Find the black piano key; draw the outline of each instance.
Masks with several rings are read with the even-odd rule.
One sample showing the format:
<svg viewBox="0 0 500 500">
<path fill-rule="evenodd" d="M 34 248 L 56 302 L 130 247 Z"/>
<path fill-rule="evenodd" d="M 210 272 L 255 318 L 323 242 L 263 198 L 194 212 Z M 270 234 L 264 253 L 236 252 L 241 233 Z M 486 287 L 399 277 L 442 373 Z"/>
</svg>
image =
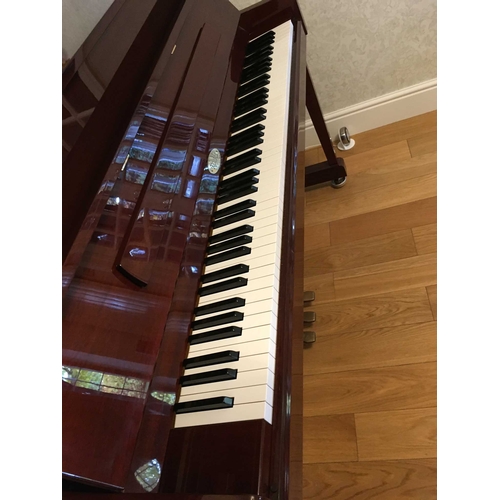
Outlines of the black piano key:
<svg viewBox="0 0 500 500">
<path fill-rule="evenodd" d="M 262 152 L 259 148 L 255 148 L 252 150 L 244 153 L 235 158 L 226 161 L 223 166 L 223 172 L 227 176 L 226 170 L 245 162 L 250 159 L 254 159 L 254 158 L 259 156 Z"/>
<path fill-rule="evenodd" d="M 274 46 L 270 46 L 264 49 L 246 57 L 245 57 L 243 65 L 244 69 L 245 68 L 268 57 L 272 60 L 271 54 L 272 55 L 274 51 Z"/>
<path fill-rule="evenodd" d="M 247 189 L 240 192 L 235 192 L 232 194 L 228 194 L 224 196 L 220 197 L 217 198 L 217 205 L 221 205 L 228 202 L 254 193 L 258 191 L 258 188 L 255 186 L 251 186 L 251 187 Z"/>
<path fill-rule="evenodd" d="M 176 403 L 173 408 L 176 413 L 179 414 L 213 410 L 231 408 L 233 408 L 234 398 L 230 397 L 217 397 L 213 398 L 210 398 L 179 403 Z"/>
<path fill-rule="evenodd" d="M 252 237 L 247 235 L 243 235 L 233 239 L 225 241 L 225 242 L 210 246 L 207 247 L 207 255 L 210 255 L 226 250 L 240 246 L 242 246 L 252 242 Z"/>
<path fill-rule="evenodd" d="M 189 335 L 188 340 L 189 344 L 192 345 L 226 339 L 241 336 L 242 334 L 242 327 L 230 326 L 194 335 Z"/>
<path fill-rule="evenodd" d="M 257 156 L 250 156 L 228 167 L 223 167 L 222 174 L 226 176 L 244 169 L 257 164 L 261 162 L 261 158 Z M 248 153 L 244 153 L 235 159 L 242 157 Z M 261 150 L 255 149 L 251 151 L 259 151 Z"/>
<path fill-rule="evenodd" d="M 212 227 L 215 228 L 223 227 L 238 221 L 247 219 L 255 216 L 255 212 L 252 210 L 244 210 L 234 214 L 217 220 L 212 223 Z"/>
<path fill-rule="evenodd" d="M 196 317 L 205 315 L 226 310 L 244 306 L 246 301 L 245 299 L 238 297 L 234 297 L 236 298 L 227 299 L 202 306 L 200 306 L 194 309 L 194 313 Z"/>
<path fill-rule="evenodd" d="M 233 266 L 220 270 L 210 273 L 204 275 L 201 279 L 201 283 L 208 283 L 233 276 L 247 273 L 249 270 L 249 266 L 242 264 L 237 265 Z"/>
<path fill-rule="evenodd" d="M 258 108 L 259 107 L 266 105 L 268 102 L 267 96 L 263 96 L 252 103 L 244 106 L 245 107 L 236 107 L 233 115 L 233 119 L 244 115 Z"/>
<path fill-rule="evenodd" d="M 217 254 L 206 258 L 205 261 L 205 265 L 208 266 L 218 263 L 223 262 L 239 257 L 251 254 L 251 248 L 244 246 Z"/>
<path fill-rule="evenodd" d="M 229 230 L 219 234 L 210 236 L 207 243 L 211 244 L 221 242 L 235 237 L 253 232 L 254 227 L 246 224 L 237 228 Z"/>
<path fill-rule="evenodd" d="M 217 364 L 239 361 L 240 351 L 227 350 L 221 352 L 185 359 L 183 362 L 184 369 L 188 369 L 209 366 Z"/>
<path fill-rule="evenodd" d="M 232 177 L 228 179 L 223 180 L 219 185 L 219 189 L 226 189 L 231 186 L 235 184 L 239 184 L 239 183 L 249 179 L 260 174 L 260 170 L 253 168 L 247 170 L 242 173 Z M 234 205 L 234 207 L 241 205 L 246 202 L 241 202 L 240 204 Z"/>
<path fill-rule="evenodd" d="M 263 122 L 266 118 L 267 109 L 261 107 L 233 121 L 230 128 L 231 133 L 235 133 L 245 128 L 255 124 Z"/>
<path fill-rule="evenodd" d="M 245 54 L 247 56 L 262 48 L 262 46 L 271 45 L 275 38 L 275 32 L 271 31 L 264 34 L 248 43 L 246 47 Z"/>
<path fill-rule="evenodd" d="M 240 191 L 246 189 L 251 186 L 259 183 L 259 177 L 251 177 L 246 179 L 238 184 L 232 184 L 223 189 L 218 190 L 218 196 L 221 197 L 235 193 Z"/>
<path fill-rule="evenodd" d="M 238 277 L 211 285 L 200 288 L 198 292 L 200 296 L 205 296 L 214 294 L 233 289 L 242 287 L 247 285 L 248 280 L 246 278 Z M 236 250 L 231 250 L 231 252 L 236 252 Z M 242 254 L 245 255 L 251 252 L 249 252 Z M 230 260 L 235 257 L 229 257 Z M 215 258 L 215 256 L 209 258 Z M 249 248 L 247 247 L 241 247 L 244 248 Z M 223 260 L 218 262 L 223 262 Z"/>
<path fill-rule="evenodd" d="M 182 387 L 187 387 L 196 385 L 200 385 L 210 383 L 215 383 L 223 381 L 233 380 L 237 378 L 238 370 L 226 368 L 223 369 L 189 375 L 185 375 L 180 377 L 179 382 Z"/>
<path fill-rule="evenodd" d="M 257 137 L 259 132 L 262 132 L 265 128 L 265 126 L 261 124 L 257 124 L 237 134 L 232 135 L 228 142 L 228 148 L 239 143 L 240 142 L 245 141 L 253 137 Z"/>
<path fill-rule="evenodd" d="M 242 72 L 242 77 L 245 73 L 246 72 L 250 72 L 253 67 L 268 65 L 272 66 L 272 57 L 271 57 L 267 54 L 260 53 L 256 53 L 256 57 L 251 60 L 253 61 L 249 64 L 244 64 L 244 68 Z M 244 61 L 247 62 L 247 60 Z"/>
<path fill-rule="evenodd" d="M 195 331 L 200 329 L 207 328 L 215 326 L 219 326 L 230 323 L 235 323 L 243 320 L 244 316 L 244 313 L 237 311 L 231 311 L 233 312 L 226 313 L 211 317 L 195 321 L 192 324 L 192 330 Z"/>
<path fill-rule="evenodd" d="M 268 73 L 271 69 L 273 65 L 269 62 L 264 62 L 250 66 L 244 70 L 242 72 L 240 80 L 240 83 L 243 84 L 265 73 Z"/>
<path fill-rule="evenodd" d="M 260 132 L 258 137 L 256 137 L 252 139 L 247 140 L 246 142 L 242 142 L 237 145 L 233 148 L 227 150 L 227 154 L 228 156 L 232 156 L 258 145 L 263 143 L 264 142 L 262 138 L 263 134 L 264 133 Z"/>
<path fill-rule="evenodd" d="M 226 189 L 222 190 L 218 193 L 218 203 L 221 199 L 225 199 L 226 197 L 235 196 L 238 198 L 243 197 L 240 193 L 259 183 L 259 179 L 255 177 L 249 178 L 251 179 L 246 179 L 244 183 L 240 183 L 240 185 L 234 184 L 230 186 Z"/>
<path fill-rule="evenodd" d="M 238 100 L 250 93 L 269 84 L 270 82 L 270 78 L 269 74 L 265 74 L 258 77 L 251 81 L 246 84 L 240 86 L 237 94 Z"/>
<path fill-rule="evenodd" d="M 267 104 L 268 102 L 268 95 L 262 95 L 257 97 L 251 101 L 246 102 L 244 105 L 239 105 L 235 106 L 235 109 L 233 115 L 233 119 L 252 111 L 258 108 Z"/>
<path fill-rule="evenodd" d="M 236 204 L 224 209 L 218 210 L 213 214 L 213 219 L 216 220 L 218 219 L 246 209 L 254 207 L 256 203 L 253 199 L 248 199 L 244 201 Z M 252 175 L 258 175 L 259 171 L 253 168 L 252 171 L 257 172 Z M 220 185 L 222 186 L 224 184 L 224 180 Z M 232 180 L 231 178 L 227 181 Z"/>
<path fill-rule="evenodd" d="M 264 100 L 268 99 L 269 93 L 267 87 L 263 87 L 258 90 L 249 94 L 243 98 L 238 101 L 235 106 L 233 115 L 236 116 L 256 109 L 260 106 L 258 103 Z"/>
</svg>

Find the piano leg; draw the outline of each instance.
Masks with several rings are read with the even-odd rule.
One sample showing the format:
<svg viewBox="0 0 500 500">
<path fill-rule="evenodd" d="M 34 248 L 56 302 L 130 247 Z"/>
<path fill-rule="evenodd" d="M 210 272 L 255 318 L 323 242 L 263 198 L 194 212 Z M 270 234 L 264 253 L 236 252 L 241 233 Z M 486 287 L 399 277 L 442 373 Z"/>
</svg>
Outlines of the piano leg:
<svg viewBox="0 0 500 500">
<path fill-rule="evenodd" d="M 344 160 L 336 157 L 330 137 L 324 121 L 320 106 L 317 97 L 308 69 L 306 75 L 306 105 L 315 129 L 327 159 L 326 161 L 307 167 L 306 166 L 305 185 L 306 187 L 330 181 L 334 188 L 340 188 L 345 184 L 347 175 Z"/>
</svg>

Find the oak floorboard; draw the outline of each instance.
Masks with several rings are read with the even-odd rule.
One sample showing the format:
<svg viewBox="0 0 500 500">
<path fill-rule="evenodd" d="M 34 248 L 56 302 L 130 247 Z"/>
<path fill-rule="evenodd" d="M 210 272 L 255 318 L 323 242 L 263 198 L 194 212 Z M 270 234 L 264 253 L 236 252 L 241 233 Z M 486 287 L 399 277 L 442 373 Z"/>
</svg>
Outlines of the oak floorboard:
<svg viewBox="0 0 500 500">
<path fill-rule="evenodd" d="M 330 236 L 329 223 L 327 222 L 322 224 L 314 224 L 316 225 L 309 224 L 305 225 L 304 230 L 304 250 L 305 252 L 330 246 Z"/>
<path fill-rule="evenodd" d="M 408 139 L 408 144 L 410 151 L 412 157 L 414 157 L 437 151 L 437 135 L 436 131 L 432 131 L 421 135 L 413 137 Z"/>
<path fill-rule="evenodd" d="M 437 500 L 437 459 L 418 459 L 411 460 L 331 463 L 303 465 L 303 496 L 304 500 L 421 500 Z"/>
<path fill-rule="evenodd" d="M 421 408 L 392 411 L 387 411 L 368 413 L 359 413 L 355 415 L 359 461 L 425 458 L 436 458 L 437 413 L 436 408 Z"/>
<path fill-rule="evenodd" d="M 378 187 L 395 183 L 433 173 L 437 171 L 437 157 L 436 153 L 432 153 L 421 156 L 402 160 L 386 164 L 383 163 L 369 168 L 356 174 L 352 174 L 349 169 L 348 180 L 342 189 L 334 190 L 328 183 L 308 188 L 306 192 L 306 204 L 333 199 L 337 200 L 353 196 L 358 193 Z"/>
<path fill-rule="evenodd" d="M 316 312 L 316 321 L 314 325 L 317 335 L 343 332 L 348 331 L 360 331 L 371 329 L 428 322 L 433 320 L 426 289 L 422 287 L 383 294 L 337 301 L 319 301 L 317 297 L 311 308 Z"/>
<path fill-rule="evenodd" d="M 436 321 L 430 322 L 357 331 L 349 331 L 338 333 L 322 330 L 316 341 L 313 349 L 304 350 L 304 375 L 314 375 L 326 373 L 374 368 L 435 361 L 437 357 L 436 333 Z"/>
<path fill-rule="evenodd" d="M 306 204 L 305 211 L 306 224 L 312 221 L 317 224 L 339 220 L 408 203 L 435 196 L 437 188 L 436 183 L 437 177 L 436 172 L 392 184 L 376 187 L 359 193 L 355 196 L 346 198 L 338 199 L 333 198 L 328 201 Z"/>
<path fill-rule="evenodd" d="M 310 305 L 314 310 L 318 304 L 329 302 L 335 300 L 335 292 L 333 278 L 333 273 L 327 273 L 319 275 L 304 276 L 304 291 L 315 291 L 315 301 Z"/>
<path fill-rule="evenodd" d="M 303 451 L 303 464 L 314 463 L 346 461 L 357 461 L 357 451 L 356 436 L 354 420 L 354 415 L 350 414 L 343 415 L 332 415 L 308 417 L 303 419 L 304 432 Z"/>
<path fill-rule="evenodd" d="M 343 372 L 308 375 L 304 377 L 304 416 L 332 415 L 337 414 L 374 412 L 418 408 L 424 408 L 436 406 L 436 379 L 437 375 L 436 362 L 423 363 L 356 370 Z"/>
<path fill-rule="evenodd" d="M 357 240 L 425 225 L 431 224 L 437 221 L 437 197 L 430 197 L 428 198 L 364 214 L 330 222 L 330 229 L 331 245 L 345 243 Z"/>
<path fill-rule="evenodd" d="M 337 300 L 375 295 L 418 287 L 425 287 L 437 283 L 437 254 L 426 254 L 388 262 L 334 272 L 334 286 Z"/>
<path fill-rule="evenodd" d="M 437 285 L 433 285 L 426 287 L 429 300 L 431 307 L 434 320 L 438 321 L 437 320 Z"/>
<path fill-rule="evenodd" d="M 414 239 L 416 248 L 419 255 L 437 252 L 437 223 L 427 225 L 413 228 L 412 227 L 412 232 Z"/>
<path fill-rule="evenodd" d="M 362 172 L 374 167 L 384 166 L 410 159 L 411 156 L 407 140 L 400 140 L 402 141 L 392 143 L 362 152 L 358 152 L 349 156 L 348 166 L 346 166 L 348 176 Z M 322 149 L 318 149 L 318 162 L 322 162 L 326 161 L 326 157 Z"/>
<path fill-rule="evenodd" d="M 306 251 L 304 262 L 306 276 L 311 276 L 375 264 L 412 257 L 417 254 L 411 229 L 390 233 L 343 244 L 335 245 Z"/>
</svg>

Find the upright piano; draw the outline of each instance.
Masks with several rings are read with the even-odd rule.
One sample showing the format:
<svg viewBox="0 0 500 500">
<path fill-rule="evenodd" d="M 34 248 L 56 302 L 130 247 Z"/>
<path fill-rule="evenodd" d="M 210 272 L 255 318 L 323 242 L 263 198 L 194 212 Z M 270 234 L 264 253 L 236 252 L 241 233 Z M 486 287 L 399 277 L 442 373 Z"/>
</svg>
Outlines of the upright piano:
<svg viewBox="0 0 500 500">
<path fill-rule="evenodd" d="M 226 0 L 116 0 L 63 72 L 63 221 L 62 454 L 64 495 L 124 494 L 132 497 L 145 492 L 171 498 L 301 499 L 302 473 L 303 225 L 305 173 L 303 134 L 307 91 L 308 107 L 315 122 L 319 119 L 309 101 L 317 102 L 306 68 L 304 23 L 295 0 L 266 0 L 240 12 Z M 318 180 L 345 174 L 339 158 L 315 169 Z"/>
</svg>

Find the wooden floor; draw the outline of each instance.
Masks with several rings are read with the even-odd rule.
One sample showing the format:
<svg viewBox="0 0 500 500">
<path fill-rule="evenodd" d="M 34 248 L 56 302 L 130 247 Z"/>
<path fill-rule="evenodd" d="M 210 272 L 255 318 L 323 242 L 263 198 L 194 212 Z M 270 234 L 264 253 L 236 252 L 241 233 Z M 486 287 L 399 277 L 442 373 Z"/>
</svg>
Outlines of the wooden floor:
<svg viewBox="0 0 500 500">
<path fill-rule="evenodd" d="M 436 116 L 433 112 L 357 135 L 355 149 L 340 154 L 346 158 L 348 181 L 341 190 L 333 190 L 330 186 L 318 187 L 306 192 L 305 269 L 305 289 L 316 291 L 316 301 L 305 309 L 316 311 L 317 319 L 313 326 L 318 340 L 304 354 L 304 499 L 369 500 L 436 499 L 436 189 Z M 306 164 L 314 164 L 325 159 L 320 148 L 306 151 Z"/>
</svg>

